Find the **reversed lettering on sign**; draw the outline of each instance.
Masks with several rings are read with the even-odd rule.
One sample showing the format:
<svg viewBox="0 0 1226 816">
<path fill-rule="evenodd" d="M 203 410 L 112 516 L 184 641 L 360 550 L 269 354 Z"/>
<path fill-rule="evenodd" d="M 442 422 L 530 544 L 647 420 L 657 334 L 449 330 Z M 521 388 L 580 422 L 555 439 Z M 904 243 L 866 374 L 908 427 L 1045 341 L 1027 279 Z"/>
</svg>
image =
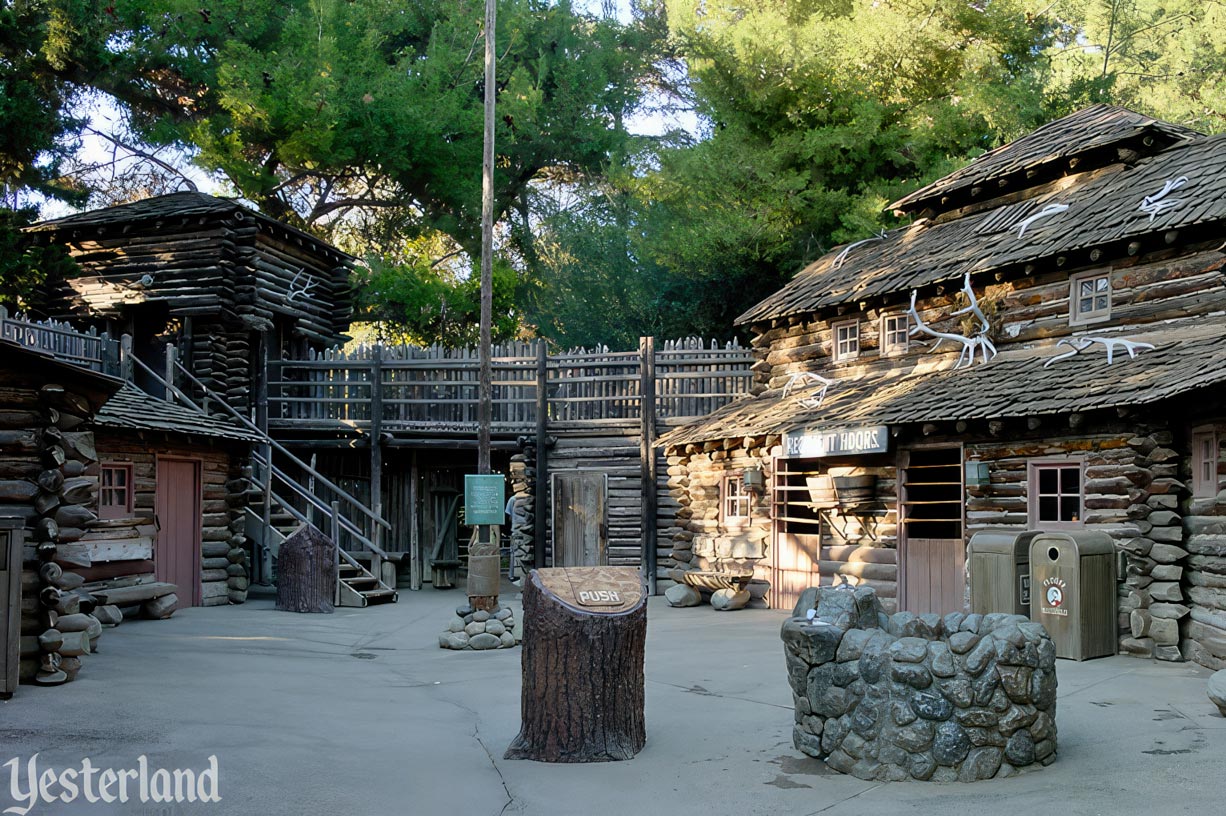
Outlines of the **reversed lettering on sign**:
<svg viewBox="0 0 1226 816">
<path fill-rule="evenodd" d="M 622 601 L 620 592 L 616 590 L 579 590 L 577 594 L 579 604 L 585 606 L 616 606 L 621 605 Z"/>
</svg>

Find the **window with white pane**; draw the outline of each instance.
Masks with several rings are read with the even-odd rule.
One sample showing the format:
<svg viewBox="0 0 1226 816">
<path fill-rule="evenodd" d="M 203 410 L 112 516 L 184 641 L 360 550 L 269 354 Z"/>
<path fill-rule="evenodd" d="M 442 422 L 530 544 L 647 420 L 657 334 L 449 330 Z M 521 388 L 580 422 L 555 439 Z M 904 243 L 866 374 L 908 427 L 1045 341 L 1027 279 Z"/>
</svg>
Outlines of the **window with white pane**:
<svg viewBox="0 0 1226 816">
<path fill-rule="evenodd" d="M 859 356 L 860 350 L 860 327 L 858 319 L 832 324 L 832 330 L 834 341 L 834 351 L 833 358 L 835 362 L 853 359 Z"/>
<path fill-rule="evenodd" d="M 1075 276 L 1071 279 L 1070 300 L 1070 324 L 1090 323 L 1109 319 L 1111 312 L 1111 274 L 1098 272 Z"/>
</svg>

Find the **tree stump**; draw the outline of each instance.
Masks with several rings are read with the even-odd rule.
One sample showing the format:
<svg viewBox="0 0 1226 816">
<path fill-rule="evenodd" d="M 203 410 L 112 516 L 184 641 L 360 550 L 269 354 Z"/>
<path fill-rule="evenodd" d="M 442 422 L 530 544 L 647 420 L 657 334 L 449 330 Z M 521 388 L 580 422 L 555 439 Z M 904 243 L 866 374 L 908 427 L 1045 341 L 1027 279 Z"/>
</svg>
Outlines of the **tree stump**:
<svg viewBox="0 0 1226 816">
<path fill-rule="evenodd" d="M 646 632 L 646 596 L 637 569 L 620 567 L 581 567 L 532 570 L 525 586 L 522 655 L 521 730 L 505 754 L 505 758 L 570 763 L 625 760 L 633 758 L 645 745 L 644 704 L 644 651 Z"/>
<path fill-rule="evenodd" d="M 336 547 L 330 539 L 312 526 L 303 524 L 281 544 L 278 556 L 276 610 L 309 613 L 334 613 L 334 600 L 337 584 L 339 567 Z"/>
</svg>

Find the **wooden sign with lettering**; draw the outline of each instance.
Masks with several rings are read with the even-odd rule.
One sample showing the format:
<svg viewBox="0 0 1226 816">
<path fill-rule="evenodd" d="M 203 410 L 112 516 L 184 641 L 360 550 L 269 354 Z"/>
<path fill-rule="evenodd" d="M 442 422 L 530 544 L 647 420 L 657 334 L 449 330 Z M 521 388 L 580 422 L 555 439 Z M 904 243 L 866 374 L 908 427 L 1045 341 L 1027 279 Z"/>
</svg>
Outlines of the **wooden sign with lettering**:
<svg viewBox="0 0 1226 816">
<path fill-rule="evenodd" d="M 644 594 L 641 576 L 637 568 L 596 566 L 592 567 L 544 568 L 536 571 L 543 588 L 571 607 L 589 612 L 616 613 L 627 611 L 638 605 Z"/>
</svg>

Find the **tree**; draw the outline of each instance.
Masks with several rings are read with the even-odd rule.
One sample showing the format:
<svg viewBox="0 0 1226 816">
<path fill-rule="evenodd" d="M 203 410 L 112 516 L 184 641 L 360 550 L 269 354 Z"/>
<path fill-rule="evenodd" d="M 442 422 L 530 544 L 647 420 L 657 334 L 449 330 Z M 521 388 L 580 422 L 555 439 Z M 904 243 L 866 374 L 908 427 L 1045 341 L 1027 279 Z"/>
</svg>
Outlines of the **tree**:
<svg viewBox="0 0 1226 816">
<path fill-rule="evenodd" d="M 1216 0 L 1065 0 L 1056 4 L 1058 36 L 1048 51 L 1053 67 L 1049 88 L 1064 112 L 1097 102 L 1118 104 L 1207 132 L 1226 131 L 1226 87 L 1221 80 L 1226 68 L 1226 4 Z"/>
<path fill-rule="evenodd" d="M 837 243 L 864 237 L 895 222 L 882 209 L 890 200 L 1045 121 L 1043 49 L 1051 39 L 1051 26 L 1014 0 L 981 4 L 947 0 L 920 3 L 901 0 L 754 0 L 718 5 L 691 0 L 668 0 L 669 24 L 688 69 L 697 107 L 710 126 L 701 142 L 662 153 L 658 169 L 644 179 L 641 193 L 648 210 L 647 251 L 651 259 L 678 277 L 702 283 L 694 314 L 704 322 L 728 324 L 741 311 L 781 285 L 793 273 Z"/>
<path fill-rule="evenodd" d="M 64 247 L 57 245 L 39 245 L 21 232 L 21 228 L 33 222 L 37 212 L 30 207 L 18 210 L 0 209 L 0 305 L 15 311 L 40 311 L 40 285 L 49 280 L 58 280 L 76 273 L 79 269 Z"/>
</svg>

